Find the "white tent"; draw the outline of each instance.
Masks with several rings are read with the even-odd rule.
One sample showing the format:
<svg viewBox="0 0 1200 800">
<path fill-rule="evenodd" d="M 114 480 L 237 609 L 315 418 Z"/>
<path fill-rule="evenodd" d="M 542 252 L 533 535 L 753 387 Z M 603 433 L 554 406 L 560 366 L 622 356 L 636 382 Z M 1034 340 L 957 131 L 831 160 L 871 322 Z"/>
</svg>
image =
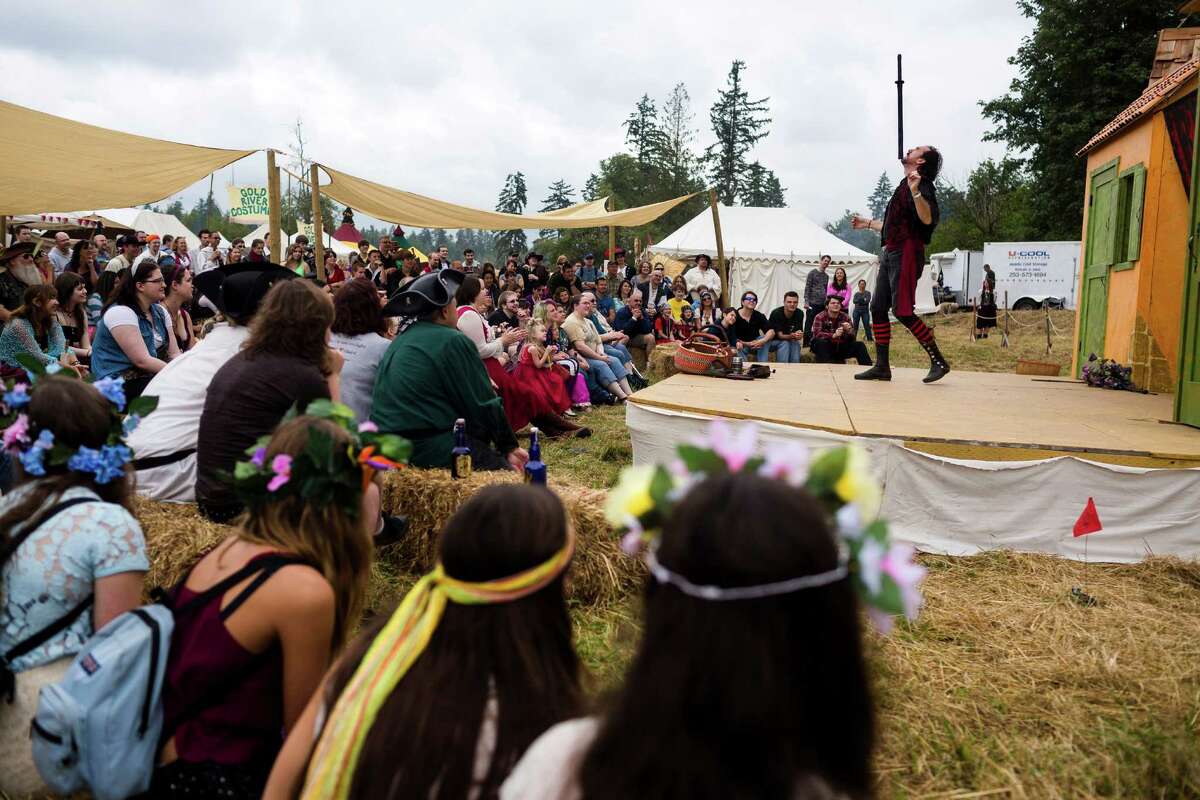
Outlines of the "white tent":
<svg viewBox="0 0 1200 800">
<path fill-rule="evenodd" d="M 731 207 L 720 205 L 719 210 L 725 256 L 730 262 L 730 298 L 748 289 L 759 295 L 761 309 L 766 313 L 782 304 L 784 294 L 791 289 L 803 295 L 805 277 L 824 255 L 831 255 L 833 267 L 843 267 L 852 288 L 860 278 L 873 288 L 878 265 L 878 258 L 843 241 L 793 208 Z M 682 260 L 701 254 L 716 258 L 716 242 L 711 210 L 706 208 L 694 218 L 663 240 L 650 248 L 651 252 Z"/>
<path fill-rule="evenodd" d="M 148 234 L 169 235 L 175 237 L 184 236 L 191 252 L 197 251 L 200 245 L 199 238 L 194 234 L 174 215 L 137 208 L 125 208 L 121 209 L 105 209 L 93 211 L 77 211 L 57 215 L 70 217 L 94 215 L 110 221 L 121 227 L 136 231 L 140 230 Z"/>
<path fill-rule="evenodd" d="M 332 249 L 338 256 L 347 256 L 351 253 L 357 252 L 356 246 L 349 243 L 333 239 L 328 233 L 323 233 L 324 246 L 328 249 Z M 264 223 L 243 237 L 247 250 L 255 238 L 266 240 L 270 224 Z M 299 234 L 287 234 L 286 230 L 281 229 L 281 233 L 289 243 Z"/>
</svg>

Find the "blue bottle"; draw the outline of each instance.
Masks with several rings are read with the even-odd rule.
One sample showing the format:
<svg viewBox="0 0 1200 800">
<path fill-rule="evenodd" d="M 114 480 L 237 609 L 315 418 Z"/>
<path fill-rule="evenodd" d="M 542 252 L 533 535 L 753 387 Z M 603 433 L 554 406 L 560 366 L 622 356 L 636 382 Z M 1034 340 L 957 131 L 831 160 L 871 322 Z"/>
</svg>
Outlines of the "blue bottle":
<svg viewBox="0 0 1200 800">
<path fill-rule="evenodd" d="M 472 472 L 471 461 L 471 451 L 466 441 L 465 420 L 460 418 L 455 421 L 454 428 L 454 446 L 452 450 L 451 465 L 451 475 L 453 479 L 462 479 L 469 478 Z"/>
<path fill-rule="evenodd" d="M 546 485 L 547 480 L 547 466 L 541 459 L 539 436 L 539 429 L 532 427 L 530 437 L 529 459 L 525 465 L 524 472 L 526 483 Z"/>
</svg>

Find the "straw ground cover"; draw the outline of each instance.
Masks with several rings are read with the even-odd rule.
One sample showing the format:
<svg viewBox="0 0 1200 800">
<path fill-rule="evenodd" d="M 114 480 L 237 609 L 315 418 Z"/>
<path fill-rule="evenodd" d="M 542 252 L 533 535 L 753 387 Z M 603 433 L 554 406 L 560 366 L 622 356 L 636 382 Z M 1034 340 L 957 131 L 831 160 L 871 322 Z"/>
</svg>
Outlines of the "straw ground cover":
<svg viewBox="0 0 1200 800">
<path fill-rule="evenodd" d="M 967 798 L 1200 797 L 1200 565 L 1156 558 L 1137 565 L 1084 565 L 1051 557 L 998 552 L 969 558 L 922 556 L 930 572 L 925 587 L 926 605 L 915 625 L 902 625 L 887 639 L 867 634 L 879 728 L 876 763 L 880 797 Z M 546 443 L 543 452 L 554 484 L 582 535 L 568 590 L 579 650 L 595 698 L 617 685 L 636 646 L 640 628 L 639 569 L 620 557 L 598 518 L 603 494 L 632 455 L 622 407 L 595 409 L 583 418 L 596 434 L 591 439 Z M 383 550 L 373 571 L 369 606 L 375 613 L 392 607 L 432 556 L 438 524 L 479 484 L 516 477 L 476 475 L 468 485 L 452 484 L 443 474 L 407 472 L 388 477 L 388 504 L 399 503 L 415 520 L 412 540 Z M 191 507 L 139 503 L 154 562 L 149 584 L 163 583 L 229 530 L 201 521 Z M 1014 348 L 1002 349 L 996 337 L 972 344 L 966 338 L 969 315 L 937 319 L 939 340 L 954 365 L 1011 372 L 1018 356 L 1040 358 L 1045 354 L 1014 335 Z M 925 357 L 897 330 L 897 365 L 922 367 Z M 1100 600 L 1098 607 L 1084 607 L 1069 600 L 1069 589 L 1078 584 Z M 1068 361 L 1067 346 L 1055 340 L 1056 354 Z M 1055 325 L 1069 331 L 1069 315 Z"/>
</svg>

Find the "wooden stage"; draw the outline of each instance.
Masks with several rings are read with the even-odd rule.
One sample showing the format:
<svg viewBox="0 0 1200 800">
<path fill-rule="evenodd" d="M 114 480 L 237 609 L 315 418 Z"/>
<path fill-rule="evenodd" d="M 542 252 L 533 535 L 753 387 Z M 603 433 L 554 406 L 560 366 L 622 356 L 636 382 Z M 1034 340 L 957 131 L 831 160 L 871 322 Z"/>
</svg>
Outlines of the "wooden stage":
<svg viewBox="0 0 1200 800">
<path fill-rule="evenodd" d="M 677 374 L 635 394 L 631 402 L 641 406 L 736 419 L 752 419 L 846 435 L 899 440 L 910 449 L 951 458 L 991 461 L 1020 461 L 1069 456 L 1118 465 L 1154 468 L 1200 468 L 1200 429 L 1171 422 L 1173 396 L 1095 389 L 1073 380 L 997 373 L 954 372 L 934 385 L 920 383 L 926 371 L 908 368 L 894 369 L 891 383 L 856 381 L 852 376 L 863 368 L 856 365 L 771 364 L 776 370 L 770 379 L 750 382 Z"/>
</svg>

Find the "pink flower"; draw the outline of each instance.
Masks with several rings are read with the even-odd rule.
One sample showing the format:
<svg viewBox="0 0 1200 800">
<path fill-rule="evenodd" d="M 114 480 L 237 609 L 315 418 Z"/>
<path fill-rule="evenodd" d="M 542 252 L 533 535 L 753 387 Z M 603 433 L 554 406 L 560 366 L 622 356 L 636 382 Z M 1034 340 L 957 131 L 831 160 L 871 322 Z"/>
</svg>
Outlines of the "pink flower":
<svg viewBox="0 0 1200 800">
<path fill-rule="evenodd" d="M 641 552 L 643 544 L 642 532 L 638 531 L 630 531 L 621 536 L 620 546 L 622 551 L 627 555 L 632 556 L 636 556 Z"/>
<path fill-rule="evenodd" d="M 880 568 L 882 572 L 892 578 L 900 589 L 905 615 L 910 620 L 915 619 L 922 603 L 922 597 L 919 586 L 926 574 L 926 569 L 913 560 L 915 550 L 911 545 L 900 543 L 892 543 L 887 553 L 880 563 Z"/>
<path fill-rule="evenodd" d="M 369 420 L 365 420 L 358 425 L 358 432 L 363 433 L 371 433 L 378 432 L 379 428 L 376 424 Z"/>
<path fill-rule="evenodd" d="M 765 455 L 765 461 L 759 470 L 759 474 L 777 480 L 784 480 L 793 487 L 799 487 L 803 485 L 807 477 L 808 455 L 808 448 L 798 442 L 787 442 L 771 448 Z"/>
<path fill-rule="evenodd" d="M 275 492 L 289 481 L 291 476 L 292 457 L 285 454 L 278 454 L 272 461 L 271 466 L 274 476 L 267 485 L 268 492 Z"/>
<path fill-rule="evenodd" d="M 757 440 L 757 426 L 752 423 L 744 423 L 735 427 L 720 419 L 711 422 L 707 444 L 723 459 L 730 472 L 738 472 L 743 468 L 747 461 L 754 456 Z"/>
<path fill-rule="evenodd" d="M 2 437 L 2 442 L 4 447 L 7 451 L 12 452 L 19 450 L 22 445 L 28 444 L 28 417 L 24 414 L 20 414 L 16 418 L 3 432 Z"/>
</svg>

